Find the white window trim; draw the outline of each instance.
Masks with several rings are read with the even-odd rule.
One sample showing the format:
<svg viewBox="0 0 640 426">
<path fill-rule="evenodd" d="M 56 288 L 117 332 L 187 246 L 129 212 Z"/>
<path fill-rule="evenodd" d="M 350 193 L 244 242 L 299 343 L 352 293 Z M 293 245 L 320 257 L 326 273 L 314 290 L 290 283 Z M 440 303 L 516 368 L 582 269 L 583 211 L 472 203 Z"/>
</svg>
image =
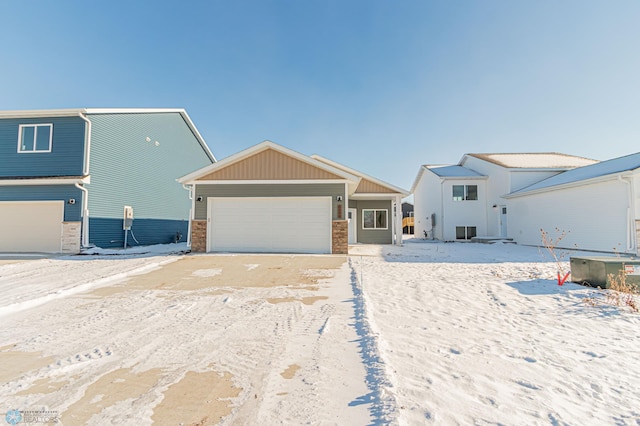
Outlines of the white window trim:
<svg viewBox="0 0 640 426">
<path fill-rule="evenodd" d="M 33 124 L 20 124 L 19 129 L 17 145 L 17 153 L 49 153 L 52 151 L 53 123 L 35 123 Z M 48 150 L 36 150 L 37 131 L 38 127 L 43 127 L 47 126 L 50 128 Z M 33 150 L 21 150 L 23 129 L 28 127 L 34 127 L 34 133 Z"/>
<path fill-rule="evenodd" d="M 388 230 L 389 222 L 389 210 L 387 209 L 363 209 L 362 212 L 362 229 L 365 230 Z M 375 218 L 376 212 L 381 211 L 385 211 L 386 213 L 386 225 L 384 228 L 380 227 L 375 227 L 376 223 L 375 219 L 374 222 L 374 227 L 372 228 L 365 227 L 365 212 L 367 212 L 368 211 L 373 211 L 374 213 L 374 220 Z"/>
<path fill-rule="evenodd" d="M 468 238 L 469 232 L 469 228 L 475 228 L 476 232 L 476 237 L 477 235 L 477 226 L 473 225 L 456 225 L 456 231 L 455 229 L 456 239 L 458 241 L 467 241 L 472 240 L 470 239 L 474 237 Z M 457 235 L 457 228 L 464 228 L 465 232 L 465 238 L 458 238 Z"/>
<path fill-rule="evenodd" d="M 459 185 L 452 185 L 452 201 L 454 202 L 473 201 L 477 201 L 479 200 L 478 185 L 476 184 L 461 184 Z M 456 199 L 453 195 L 453 188 L 457 186 L 462 186 L 463 188 L 463 198 L 461 199 Z M 470 186 L 475 186 L 476 188 L 476 199 L 472 200 L 467 199 L 468 195 L 468 187 Z"/>
</svg>

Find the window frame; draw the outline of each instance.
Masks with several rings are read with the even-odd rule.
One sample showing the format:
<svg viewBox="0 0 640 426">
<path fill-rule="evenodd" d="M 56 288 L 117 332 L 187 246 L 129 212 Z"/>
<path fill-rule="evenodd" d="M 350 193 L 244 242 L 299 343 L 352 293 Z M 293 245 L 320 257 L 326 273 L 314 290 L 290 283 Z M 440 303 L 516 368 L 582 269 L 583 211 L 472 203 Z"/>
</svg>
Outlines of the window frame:
<svg viewBox="0 0 640 426">
<path fill-rule="evenodd" d="M 362 209 L 362 230 L 389 230 L 389 210 L 380 208 L 378 209 L 375 208 L 371 209 Z M 374 228 L 366 227 L 365 216 L 366 212 L 373 212 L 374 216 Z M 385 212 L 385 227 L 377 227 L 377 212 Z"/>
<path fill-rule="evenodd" d="M 478 184 L 468 184 L 470 185 L 464 184 L 453 184 L 452 187 L 452 201 L 456 202 L 465 201 L 478 201 L 479 197 L 478 188 Z M 475 187 L 475 198 L 469 198 L 469 187 Z M 456 196 L 455 191 L 455 187 L 462 187 L 462 196 Z"/>
<path fill-rule="evenodd" d="M 48 153 L 52 152 L 53 128 L 53 123 L 34 123 L 32 124 L 20 124 L 19 126 L 17 146 L 17 152 L 20 154 L 25 153 L 29 154 L 36 153 Z M 41 127 L 49 127 L 49 133 L 48 148 L 45 150 L 41 149 L 37 149 L 37 144 L 38 128 Z M 33 139 L 33 149 L 30 150 L 22 149 L 23 136 L 25 128 L 34 128 Z"/>
<path fill-rule="evenodd" d="M 456 240 L 465 241 L 471 240 L 472 238 L 477 236 L 477 226 L 456 226 L 455 229 Z M 464 228 L 464 238 L 458 238 L 458 232 L 460 228 Z M 474 230 L 473 235 L 474 236 L 470 236 L 470 232 L 468 232 L 472 229 Z"/>
</svg>

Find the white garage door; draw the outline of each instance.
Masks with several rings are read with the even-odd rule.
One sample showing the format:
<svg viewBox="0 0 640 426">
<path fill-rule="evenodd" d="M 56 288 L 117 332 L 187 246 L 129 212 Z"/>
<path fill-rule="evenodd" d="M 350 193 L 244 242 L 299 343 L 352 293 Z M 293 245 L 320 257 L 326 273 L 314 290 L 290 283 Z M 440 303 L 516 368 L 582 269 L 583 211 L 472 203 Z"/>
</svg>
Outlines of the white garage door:
<svg viewBox="0 0 640 426">
<path fill-rule="evenodd" d="M 42 201 L 6 202 L 2 201 L 0 205 L 0 252 L 61 252 L 62 224 L 64 216 L 64 201 Z"/>
<path fill-rule="evenodd" d="M 208 198 L 208 209 L 209 227 L 207 251 L 254 252 L 315 253 L 331 253 L 331 197 L 250 197 L 248 198 Z"/>
</svg>

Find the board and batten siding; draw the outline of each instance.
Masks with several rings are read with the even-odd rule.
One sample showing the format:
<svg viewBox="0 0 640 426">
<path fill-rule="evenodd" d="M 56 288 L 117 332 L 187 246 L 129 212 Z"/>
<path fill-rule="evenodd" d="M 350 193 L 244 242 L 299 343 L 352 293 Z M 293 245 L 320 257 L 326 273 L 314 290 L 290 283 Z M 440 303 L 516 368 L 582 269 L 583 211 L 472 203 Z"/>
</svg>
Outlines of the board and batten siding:
<svg viewBox="0 0 640 426">
<path fill-rule="evenodd" d="M 157 113 L 89 114 L 92 125 L 91 157 L 90 164 L 91 183 L 86 185 L 89 190 L 89 215 L 94 218 L 113 218 L 122 219 L 124 205 L 132 206 L 134 210 L 134 225 L 136 219 L 188 220 L 191 203 L 188 192 L 175 179 L 213 163 L 179 112 Z"/>
<path fill-rule="evenodd" d="M 85 140 L 85 122 L 79 117 L 52 117 L 50 118 L 23 118 L 0 119 L 0 177 L 32 177 L 55 176 L 81 176 L 83 171 Z M 18 153 L 19 126 L 22 124 L 53 124 L 53 131 L 51 152 Z"/>
<path fill-rule="evenodd" d="M 69 222 L 81 221 L 82 191 L 72 185 L 47 185 L 21 186 L 0 186 L 0 201 L 64 201 L 64 221 Z M 72 204 L 68 203 L 69 199 L 74 199 L 76 203 Z"/>
<path fill-rule="evenodd" d="M 392 222 L 394 217 L 393 204 L 391 200 L 349 200 L 349 208 L 353 208 L 357 209 L 356 221 L 357 231 L 357 242 L 367 244 L 393 244 L 393 224 Z M 363 209 L 382 209 L 387 210 L 387 229 L 363 229 Z"/>
<path fill-rule="evenodd" d="M 199 178 L 199 180 L 213 180 L 217 181 L 226 180 L 312 180 L 335 179 L 342 179 L 341 177 L 295 158 L 272 149 L 266 149 L 249 157 Z"/>
<path fill-rule="evenodd" d="M 203 201 L 199 202 L 195 201 L 195 220 L 207 220 L 207 203 L 206 201 L 208 197 L 298 197 L 331 196 L 332 200 L 332 220 L 344 219 L 347 211 L 344 207 L 344 201 L 337 201 L 337 197 L 341 196 L 342 200 L 346 200 L 345 187 L 344 183 L 322 183 L 312 184 L 308 184 L 197 184 L 194 196 L 196 199 L 201 196 Z M 342 217 L 338 217 L 338 206 L 342 204 Z"/>
</svg>

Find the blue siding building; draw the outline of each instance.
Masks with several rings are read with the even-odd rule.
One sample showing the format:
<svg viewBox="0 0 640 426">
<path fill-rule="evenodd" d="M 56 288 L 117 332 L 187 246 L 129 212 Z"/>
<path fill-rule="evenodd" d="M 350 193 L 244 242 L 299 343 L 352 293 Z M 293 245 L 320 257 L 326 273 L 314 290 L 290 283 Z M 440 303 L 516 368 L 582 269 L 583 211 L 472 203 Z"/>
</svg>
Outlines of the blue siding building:
<svg viewBox="0 0 640 426">
<path fill-rule="evenodd" d="M 133 207 L 134 219 L 128 243 L 144 245 L 187 240 L 191 204 L 188 192 L 176 179 L 193 170 L 215 162 L 215 158 L 185 111 L 181 109 L 73 109 L 66 110 L 0 111 L 0 252 L 21 251 L 78 253 L 83 246 L 120 247 L 124 246 L 123 211 L 125 206 Z"/>
</svg>

